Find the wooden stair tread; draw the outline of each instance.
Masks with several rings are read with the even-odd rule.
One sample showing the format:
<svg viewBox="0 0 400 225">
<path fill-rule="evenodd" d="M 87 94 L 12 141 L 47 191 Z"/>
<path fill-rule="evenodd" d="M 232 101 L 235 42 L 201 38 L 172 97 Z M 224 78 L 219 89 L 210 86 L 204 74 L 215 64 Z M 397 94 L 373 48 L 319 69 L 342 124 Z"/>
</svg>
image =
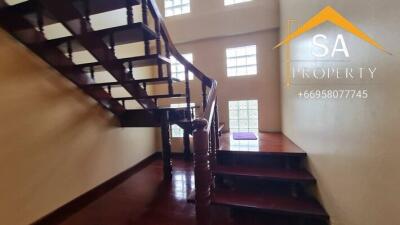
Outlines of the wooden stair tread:
<svg viewBox="0 0 400 225">
<path fill-rule="evenodd" d="M 121 58 L 114 61 L 116 65 L 116 67 L 122 64 L 127 64 L 128 62 L 132 62 L 133 67 L 142 67 L 147 66 L 156 65 L 159 63 L 165 64 L 167 63 L 171 63 L 169 59 L 160 55 L 154 54 L 150 55 L 144 56 L 138 56 L 125 58 Z M 105 67 L 104 69 L 100 62 L 92 62 L 94 63 L 77 64 L 76 67 L 83 70 L 88 73 L 90 72 L 90 67 L 93 67 L 94 71 L 94 72 L 98 72 L 105 71 Z"/>
<path fill-rule="evenodd" d="M 89 0 L 90 8 L 90 15 L 94 15 L 127 7 L 126 6 L 126 0 Z M 36 1 L 30 0 L 15 5 L 9 6 L 5 8 L 8 12 L 15 13 L 20 15 L 24 15 L 27 19 L 33 22 L 37 21 L 35 13 L 38 7 Z M 53 24 L 58 22 L 51 13 L 46 10 L 45 9 L 43 13 L 44 17 L 44 25 L 48 25 Z M 77 0 L 73 0 L 74 6 L 84 13 L 84 6 Z M 132 5 L 140 5 L 140 0 L 131 0 Z M 68 19 L 75 19 L 73 15 Z"/>
<path fill-rule="evenodd" d="M 298 170 L 289 169 L 267 168 L 263 168 L 247 166 L 239 165 L 230 166 L 226 165 L 217 165 L 214 170 L 213 173 L 217 175 L 228 175 L 239 176 L 252 177 L 273 180 L 286 181 L 308 183 L 315 183 L 316 181 L 315 179 L 308 171 L 300 169 Z"/>
<path fill-rule="evenodd" d="M 165 84 L 169 82 L 169 78 L 167 77 L 163 77 L 161 78 L 152 78 L 148 79 L 132 80 L 127 80 L 123 82 L 111 82 L 97 83 L 93 83 L 82 86 L 84 88 L 103 87 L 108 87 L 108 86 L 112 87 L 116 87 L 120 86 L 124 84 L 137 83 L 142 84 L 146 83 L 146 85 L 150 85 Z M 171 78 L 172 82 L 183 82 L 180 80 L 175 78 Z"/>
<path fill-rule="evenodd" d="M 269 212 L 274 213 L 293 215 L 298 215 L 305 216 L 322 218 L 327 219 L 328 215 L 321 205 L 316 201 L 312 199 L 308 199 L 296 198 L 288 196 L 282 196 L 270 194 L 254 193 L 248 193 L 239 191 L 227 190 L 225 189 L 215 190 L 214 196 L 212 202 L 217 205 L 221 205 L 239 207 L 255 209 Z"/>
<path fill-rule="evenodd" d="M 329 216 L 323 207 L 314 199 L 299 198 L 265 193 L 254 193 L 223 189 L 216 189 L 212 198 L 212 205 L 220 205 L 230 207 L 234 207 L 252 209 L 259 211 L 263 211 L 277 214 L 310 217 L 322 219 L 329 219 Z M 190 203 L 195 203 L 195 191 L 192 191 L 188 196 L 187 201 Z"/>
<path fill-rule="evenodd" d="M 149 27 L 145 25 L 141 22 L 137 23 L 129 24 L 121 26 L 113 27 L 100 30 L 94 31 L 92 33 L 104 39 L 105 43 L 108 43 L 110 33 L 113 33 L 114 37 L 114 41 L 116 46 L 124 44 L 131 43 L 139 42 L 147 40 L 152 40 L 156 39 L 156 33 L 152 31 Z M 58 46 L 63 52 L 68 52 L 66 42 L 70 41 L 73 52 L 85 50 L 85 48 L 77 41 L 75 36 L 69 36 L 60 38 L 48 40 L 48 43 L 54 46 Z"/>
<path fill-rule="evenodd" d="M 168 95 L 152 95 L 146 96 L 128 97 L 112 98 L 118 101 L 127 100 L 132 100 L 147 99 L 151 99 L 168 98 L 183 98 L 187 96 L 184 94 L 176 94 L 170 95 L 166 94 Z"/>
</svg>

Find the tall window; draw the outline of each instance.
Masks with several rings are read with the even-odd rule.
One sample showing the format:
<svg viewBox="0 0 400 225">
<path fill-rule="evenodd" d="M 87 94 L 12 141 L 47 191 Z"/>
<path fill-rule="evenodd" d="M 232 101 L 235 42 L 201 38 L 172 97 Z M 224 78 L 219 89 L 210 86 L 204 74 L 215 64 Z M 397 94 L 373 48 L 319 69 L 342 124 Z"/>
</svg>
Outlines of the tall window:
<svg viewBox="0 0 400 225">
<path fill-rule="evenodd" d="M 241 101 L 229 101 L 229 124 L 231 132 L 253 132 L 258 133 L 258 100 L 243 100 Z"/>
<path fill-rule="evenodd" d="M 171 57 L 171 69 L 172 77 L 181 80 L 185 80 L 185 69 L 183 65 L 173 57 Z M 191 53 L 186 53 L 188 54 L 183 54 L 183 57 L 189 61 L 191 63 L 193 63 L 193 54 Z M 189 72 L 189 80 L 193 80 L 193 73 Z"/>
<path fill-rule="evenodd" d="M 181 137 L 185 136 L 184 135 L 183 129 L 178 126 L 178 125 L 175 124 L 171 126 L 171 129 L 172 137 L 176 138 Z M 171 108 L 186 108 L 187 104 L 185 103 L 181 103 L 177 104 L 171 104 Z M 195 106 L 195 103 L 190 103 L 190 106 L 193 107 Z"/>
<path fill-rule="evenodd" d="M 228 77 L 237 76 L 241 76 L 256 75 L 257 73 L 257 50 L 256 45 L 250 45 L 252 46 L 248 46 L 233 48 L 229 48 L 226 50 L 227 64 L 227 75 Z"/>
<path fill-rule="evenodd" d="M 167 17 L 184 14 L 189 13 L 190 13 L 190 0 L 166 0 L 164 1 L 165 7 L 165 16 Z"/>
<path fill-rule="evenodd" d="M 231 5 L 240 3 L 252 1 L 253 0 L 226 0 L 224 1 L 225 5 Z"/>
</svg>

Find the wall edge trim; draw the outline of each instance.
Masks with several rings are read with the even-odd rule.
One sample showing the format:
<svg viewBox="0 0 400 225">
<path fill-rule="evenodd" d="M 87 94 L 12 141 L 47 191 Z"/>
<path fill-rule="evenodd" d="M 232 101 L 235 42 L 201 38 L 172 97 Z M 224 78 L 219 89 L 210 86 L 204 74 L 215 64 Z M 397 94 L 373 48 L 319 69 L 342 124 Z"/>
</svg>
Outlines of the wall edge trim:
<svg viewBox="0 0 400 225">
<path fill-rule="evenodd" d="M 101 197 L 126 180 L 130 177 L 143 169 L 149 165 L 156 160 L 160 158 L 160 154 L 156 152 L 131 167 L 111 178 L 100 184 L 94 188 L 84 193 L 46 215 L 30 225 L 53 225 L 58 224 L 65 220 L 91 203 Z"/>
</svg>

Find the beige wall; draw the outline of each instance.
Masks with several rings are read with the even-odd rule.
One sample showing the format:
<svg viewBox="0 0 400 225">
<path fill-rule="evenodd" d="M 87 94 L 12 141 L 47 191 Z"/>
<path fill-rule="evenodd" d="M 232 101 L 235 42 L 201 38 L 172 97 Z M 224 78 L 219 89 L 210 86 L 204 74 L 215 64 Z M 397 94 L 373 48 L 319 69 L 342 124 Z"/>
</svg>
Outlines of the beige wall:
<svg viewBox="0 0 400 225">
<path fill-rule="evenodd" d="M 317 1 L 295 0 L 281 0 L 281 25 L 282 37 L 287 35 L 287 19 L 297 19 L 299 24 L 303 23 L 327 5 L 331 5 L 369 35 L 393 53 L 391 57 L 353 36 L 329 24 L 324 25 L 309 33 L 300 37 L 291 43 L 292 60 L 308 58 L 311 46 L 312 34 L 324 33 L 331 37 L 343 32 L 350 51 L 350 61 L 339 63 L 315 62 L 301 62 L 296 65 L 313 68 L 326 66 L 357 67 L 374 64 L 377 68 L 375 80 L 353 81 L 340 81 L 343 85 L 337 85 L 338 81 L 325 82 L 327 81 L 302 82 L 306 85 L 295 85 L 288 88 L 282 84 L 283 132 L 309 153 L 309 164 L 313 173 L 318 179 L 319 194 L 332 219 L 332 225 L 359 225 L 400 224 L 400 196 L 398 192 L 400 181 L 398 165 L 400 154 L 397 148 L 400 144 L 399 136 L 400 132 L 400 90 L 398 86 L 400 82 L 400 48 L 398 43 L 400 36 L 398 25 L 400 21 L 400 2 L 395 0 L 372 0 L 368 1 L 358 0 L 321 0 Z M 305 100 L 297 97 L 297 91 L 307 89 L 330 89 L 368 89 L 370 97 L 366 100 Z M 287 46 L 282 49 L 282 79 L 286 71 L 285 60 Z"/>
<path fill-rule="evenodd" d="M 37 57 L 3 31 L 0 31 L 0 102 L 2 106 L 0 112 L 0 144 L 0 225 L 23 225 L 28 224 L 40 218 L 73 199 L 132 166 L 153 153 L 155 149 L 155 134 L 158 130 L 152 129 L 120 128 L 117 121 L 107 112 L 70 82 L 66 80 Z"/>
<path fill-rule="evenodd" d="M 218 98 L 220 110 L 220 121 L 226 124 L 228 129 L 229 118 L 228 117 L 228 100 L 238 100 L 257 99 L 259 102 L 259 128 L 263 131 L 280 131 L 280 111 L 279 66 L 278 55 L 279 51 L 272 50 L 273 46 L 278 42 L 278 32 L 275 28 L 274 30 L 258 32 L 249 34 L 214 39 L 210 39 L 182 44 L 178 46 L 181 53 L 193 53 L 194 64 L 206 74 L 219 82 L 218 93 Z M 257 44 L 258 75 L 254 76 L 232 77 L 228 78 L 226 74 L 225 48 Z M 197 105 L 201 105 L 202 98 L 201 93 L 201 83 L 195 78 L 190 84 L 192 94 L 192 98 Z M 176 85 L 176 93 L 185 93 L 184 85 Z M 181 140 L 173 140 L 174 145 L 174 149 L 178 150 L 182 147 L 174 143 L 181 143 Z M 186 99 L 177 99 L 172 103 L 184 103 Z M 167 92 L 159 86 L 156 92 Z M 159 101 L 166 106 L 170 102 L 164 101 Z"/>
<path fill-rule="evenodd" d="M 257 99 L 259 104 L 259 129 L 262 131 L 280 131 L 280 114 L 279 61 L 278 50 L 272 50 L 273 46 L 278 42 L 278 30 L 263 31 L 254 33 L 221 38 L 198 41 L 177 45 L 181 53 L 192 53 L 194 65 L 201 69 L 208 76 L 218 81 L 218 99 L 220 110 L 220 121 L 226 124 L 225 130 L 229 130 L 228 101 L 237 100 Z M 257 44 L 258 75 L 254 76 L 232 77 L 228 78 L 226 74 L 225 48 L 249 45 L 252 44 Z M 190 84 L 192 101 L 201 106 L 202 99 L 201 92 L 201 83 L 195 78 Z M 181 138 L 173 138 L 173 148 L 176 152 L 182 149 L 182 142 Z M 172 101 L 162 100 L 158 101 L 162 105 L 168 105 L 171 103 L 184 103 L 186 99 L 176 99 Z M 176 93 L 185 93 L 185 86 L 178 84 L 174 89 Z M 156 91 L 160 93 L 167 93 L 166 87 L 161 86 L 157 86 Z"/>
<path fill-rule="evenodd" d="M 180 43 L 202 39 L 243 34 L 275 28 L 279 26 L 279 0 L 253 0 L 249 2 L 227 6 L 224 5 L 224 0 L 191 0 L 191 13 L 177 16 L 167 17 L 166 20 L 168 28 L 174 39 L 175 43 Z M 164 0 L 157 0 L 161 12 L 164 13 Z"/>
</svg>

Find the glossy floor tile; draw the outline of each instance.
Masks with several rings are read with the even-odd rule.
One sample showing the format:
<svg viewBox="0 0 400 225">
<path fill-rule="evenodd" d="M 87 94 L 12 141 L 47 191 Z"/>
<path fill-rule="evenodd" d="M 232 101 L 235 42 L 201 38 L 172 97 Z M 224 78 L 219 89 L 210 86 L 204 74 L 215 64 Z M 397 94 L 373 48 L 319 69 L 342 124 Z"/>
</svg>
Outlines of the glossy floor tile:
<svg viewBox="0 0 400 225">
<path fill-rule="evenodd" d="M 172 182 L 162 182 L 162 160 L 157 160 L 113 189 L 109 192 L 62 222 L 61 225 L 170 225 L 195 225 L 195 205 L 187 203 L 187 197 L 194 188 L 194 176 L 192 167 L 192 163 L 188 163 L 181 160 L 174 160 L 174 169 Z M 224 207 L 213 207 L 213 224 L 224 225 L 254 225 L 269 224 L 274 225 L 287 224 L 285 221 L 275 222 L 275 219 L 263 214 L 257 216 L 252 212 L 238 212 L 232 211 Z"/>
</svg>

